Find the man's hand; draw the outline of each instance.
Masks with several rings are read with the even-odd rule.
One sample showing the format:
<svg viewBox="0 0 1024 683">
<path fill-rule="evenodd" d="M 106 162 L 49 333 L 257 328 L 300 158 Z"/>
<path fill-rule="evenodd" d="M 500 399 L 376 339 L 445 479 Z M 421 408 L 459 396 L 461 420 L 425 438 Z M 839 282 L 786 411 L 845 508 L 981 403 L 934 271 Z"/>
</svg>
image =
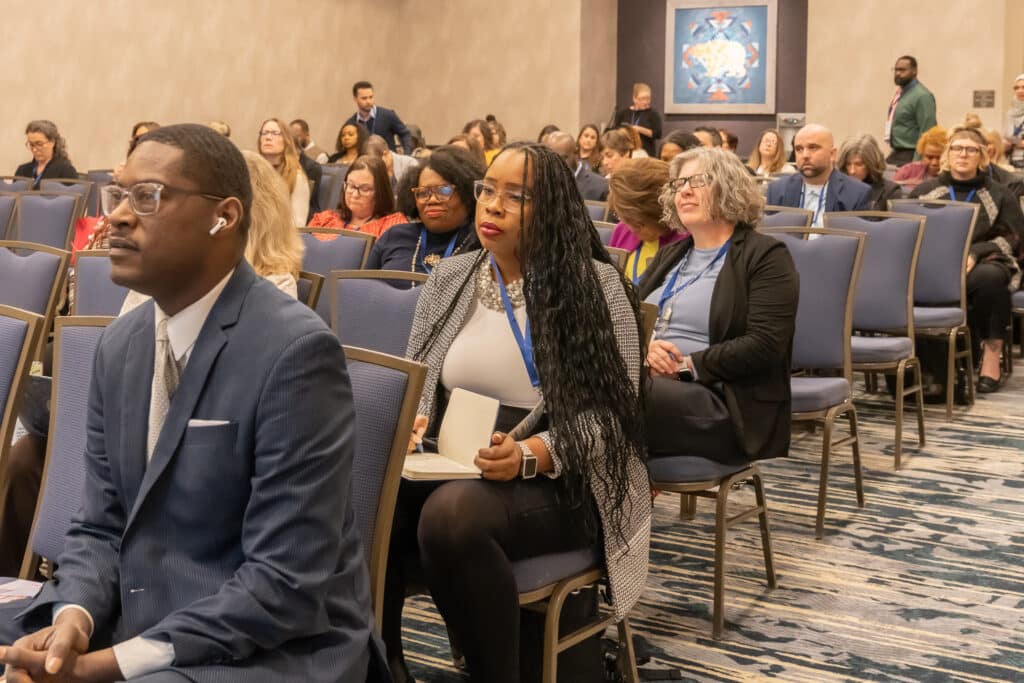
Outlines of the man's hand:
<svg viewBox="0 0 1024 683">
<path fill-rule="evenodd" d="M 86 616 L 78 610 L 69 609 L 62 612 L 55 624 L 20 639 L 10 647 L 0 648 L 0 661 L 6 665 L 7 683 L 38 683 L 70 680 L 78 657 L 88 651 L 90 625 Z"/>
</svg>

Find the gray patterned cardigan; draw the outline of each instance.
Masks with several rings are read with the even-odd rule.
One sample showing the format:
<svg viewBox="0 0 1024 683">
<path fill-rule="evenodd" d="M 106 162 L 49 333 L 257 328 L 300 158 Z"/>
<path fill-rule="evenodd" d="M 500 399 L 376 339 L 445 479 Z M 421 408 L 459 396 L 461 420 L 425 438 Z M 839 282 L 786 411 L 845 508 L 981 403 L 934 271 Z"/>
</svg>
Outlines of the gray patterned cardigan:
<svg viewBox="0 0 1024 683">
<path fill-rule="evenodd" d="M 645 464 L 635 458 L 628 466 L 629 492 L 623 517 L 623 542 L 608 526 L 613 503 L 598 480 L 592 478 L 591 487 L 604 531 L 604 549 L 614 611 L 618 619 L 624 618 L 642 593 L 647 575 L 651 519 L 651 503 L 649 479 Z M 445 357 L 452 343 L 465 323 L 476 293 L 476 277 L 468 277 L 480 253 L 476 252 L 446 258 L 434 269 L 419 298 L 406 355 L 411 358 L 429 336 L 435 322 L 440 321 L 464 280 L 468 282 L 449 319 L 432 346 L 421 360 L 428 368 L 418 413 L 434 420 L 436 391 Z M 639 386 L 641 363 L 637 324 L 618 273 L 611 265 L 593 262 L 609 308 L 619 349 L 634 385 Z M 545 407 L 543 399 L 524 420 L 526 428 L 513 436 L 520 439 L 532 436 L 542 439 L 548 448 L 554 467 L 548 477 L 557 478 L 562 473 L 562 464 L 558 454 L 558 440 L 550 431 L 534 432 L 544 414 Z M 592 428 L 594 416 L 585 414 L 578 417 L 586 428 Z M 599 444 L 592 457 L 601 463 L 606 457 Z"/>
</svg>

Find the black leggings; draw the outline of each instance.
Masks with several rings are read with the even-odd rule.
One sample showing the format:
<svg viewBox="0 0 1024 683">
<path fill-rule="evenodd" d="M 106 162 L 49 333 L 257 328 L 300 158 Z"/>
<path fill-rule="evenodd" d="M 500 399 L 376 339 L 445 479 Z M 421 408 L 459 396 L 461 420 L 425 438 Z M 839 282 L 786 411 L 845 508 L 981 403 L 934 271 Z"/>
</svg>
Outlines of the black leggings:
<svg viewBox="0 0 1024 683">
<path fill-rule="evenodd" d="M 733 423 L 725 403 L 711 388 L 697 382 L 684 382 L 668 377 L 650 377 L 646 384 L 645 415 L 648 451 L 650 458 L 685 455 L 702 457 L 725 464 L 740 464 L 749 461 L 737 439 Z"/>
<path fill-rule="evenodd" d="M 968 320 L 977 359 L 978 346 L 982 340 L 996 340 L 1003 339 L 1011 316 L 1011 294 L 1009 290 L 1009 275 L 1006 269 L 1001 266 L 990 263 L 979 263 L 966 275 L 966 290 L 968 306 Z"/>
<path fill-rule="evenodd" d="M 512 563 L 517 560 L 584 547 L 587 542 L 577 515 L 571 514 L 561 498 L 556 482 L 541 475 L 534 479 L 494 482 L 480 479 L 445 482 L 401 482 L 390 553 L 382 630 L 391 663 L 402 662 L 401 613 L 407 583 L 412 579 L 414 559 L 409 556 L 418 554 L 423 577 L 445 622 L 463 652 L 473 680 L 494 683 L 520 683 L 520 610 Z"/>
</svg>

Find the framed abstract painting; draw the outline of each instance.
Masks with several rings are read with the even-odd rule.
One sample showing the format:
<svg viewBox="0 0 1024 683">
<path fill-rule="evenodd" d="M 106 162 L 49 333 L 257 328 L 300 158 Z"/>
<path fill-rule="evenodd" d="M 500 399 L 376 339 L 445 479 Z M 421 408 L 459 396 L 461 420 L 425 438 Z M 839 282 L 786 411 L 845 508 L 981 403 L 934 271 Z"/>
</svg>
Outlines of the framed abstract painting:
<svg viewBox="0 0 1024 683">
<path fill-rule="evenodd" d="M 666 0 L 666 39 L 665 114 L 754 114 L 775 113 L 775 83 L 777 39 L 777 0 Z"/>
</svg>

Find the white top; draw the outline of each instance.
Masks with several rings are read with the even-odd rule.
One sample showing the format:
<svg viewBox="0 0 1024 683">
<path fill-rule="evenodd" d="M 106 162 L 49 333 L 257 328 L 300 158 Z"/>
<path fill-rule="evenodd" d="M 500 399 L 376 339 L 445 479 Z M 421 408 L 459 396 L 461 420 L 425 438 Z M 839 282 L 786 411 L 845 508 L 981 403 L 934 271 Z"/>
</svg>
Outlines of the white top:
<svg viewBox="0 0 1024 683">
<path fill-rule="evenodd" d="M 296 176 L 294 188 L 291 193 L 290 202 L 294 226 L 298 227 L 302 227 L 306 225 L 310 207 L 310 194 L 311 190 L 308 178 L 303 171 L 299 169 Z"/>
<path fill-rule="evenodd" d="M 450 346 L 442 367 L 440 379 L 446 390 L 461 388 L 497 399 L 504 406 L 526 409 L 532 409 L 541 398 L 539 389 L 532 386 L 524 361 L 504 310 L 494 312 L 475 299 L 464 325 Z M 525 305 L 514 310 L 516 320 L 522 332 L 527 319 Z"/>
</svg>

